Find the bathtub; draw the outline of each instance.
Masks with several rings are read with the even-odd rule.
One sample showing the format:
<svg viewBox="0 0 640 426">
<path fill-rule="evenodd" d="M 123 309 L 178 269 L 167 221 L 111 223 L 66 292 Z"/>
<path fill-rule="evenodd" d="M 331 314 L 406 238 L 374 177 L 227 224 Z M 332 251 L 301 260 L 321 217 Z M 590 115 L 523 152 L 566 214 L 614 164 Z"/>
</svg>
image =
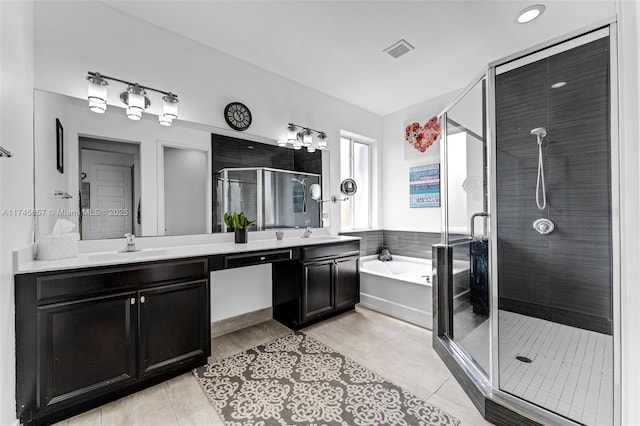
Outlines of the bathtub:
<svg viewBox="0 0 640 426">
<path fill-rule="evenodd" d="M 432 260 L 393 255 L 393 261 L 383 262 L 378 260 L 377 255 L 361 257 L 360 262 L 360 305 L 423 327 L 432 329 Z M 455 260 L 453 265 L 454 281 L 468 276 L 468 262 Z"/>
</svg>

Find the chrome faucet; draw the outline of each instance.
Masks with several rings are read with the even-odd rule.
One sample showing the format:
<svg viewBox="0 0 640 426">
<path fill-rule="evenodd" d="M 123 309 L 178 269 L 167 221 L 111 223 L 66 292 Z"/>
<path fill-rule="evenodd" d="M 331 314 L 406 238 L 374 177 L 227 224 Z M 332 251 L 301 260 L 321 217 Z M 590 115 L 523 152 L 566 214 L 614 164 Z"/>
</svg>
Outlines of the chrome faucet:
<svg viewBox="0 0 640 426">
<path fill-rule="evenodd" d="M 121 250 L 119 251 L 124 252 L 134 252 L 138 250 L 136 247 L 135 242 L 135 235 L 132 233 L 127 233 L 124 235 L 125 239 L 125 247 Z"/>
<path fill-rule="evenodd" d="M 312 231 L 310 226 L 309 225 L 310 221 L 308 218 L 305 222 L 307 226 L 301 238 L 309 238 L 311 235 Z"/>
</svg>

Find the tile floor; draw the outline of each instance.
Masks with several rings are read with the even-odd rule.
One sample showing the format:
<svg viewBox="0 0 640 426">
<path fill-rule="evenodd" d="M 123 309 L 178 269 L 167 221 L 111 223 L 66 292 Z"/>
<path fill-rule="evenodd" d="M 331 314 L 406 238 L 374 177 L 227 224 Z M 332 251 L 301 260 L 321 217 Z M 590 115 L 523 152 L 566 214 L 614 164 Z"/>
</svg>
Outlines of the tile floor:
<svg viewBox="0 0 640 426">
<path fill-rule="evenodd" d="M 304 329 L 304 332 L 374 371 L 389 380 L 460 419 L 462 425 L 480 426 L 491 424 L 484 420 L 431 347 L 432 336 L 430 331 L 358 306 L 355 310 Z M 80 426 L 125 425 L 129 426 L 148 425 L 202 426 L 223 424 L 192 374 L 188 373 L 59 423 L 57 425 Z M 274 320 L 212 339 L 212 358 L 218 359 L 269 341 L 291 332 Z"/>
<path fill-rule="evenodd" d="M 612 424 L 613 388 L 613 342 L 611 336 L 501 310 L 499 312 L 500 356 L 500 385 L 501 389 L 587 425 L 607 426 Z M 525 363 L 515 359 L 519 354 L 531 359 L 533 363 Z"/>
</svg>

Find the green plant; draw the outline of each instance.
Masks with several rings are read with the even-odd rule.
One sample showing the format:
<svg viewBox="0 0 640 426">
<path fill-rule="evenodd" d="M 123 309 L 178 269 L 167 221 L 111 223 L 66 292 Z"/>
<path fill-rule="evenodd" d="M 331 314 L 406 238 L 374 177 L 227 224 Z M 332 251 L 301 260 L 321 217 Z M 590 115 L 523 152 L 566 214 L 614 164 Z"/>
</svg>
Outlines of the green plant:
<svg viewBox="0 0 640 426">
<path fill-rule="evenodd" d="M 254 226 L 255 221 L 250 221 L 245 215 L 243 211 L 239 213 L 235 212 L 229 213 L 228 212 L 224 214 L 224 221 L 227 228 L 236 229 L 245 229 Z"/>
</svg>

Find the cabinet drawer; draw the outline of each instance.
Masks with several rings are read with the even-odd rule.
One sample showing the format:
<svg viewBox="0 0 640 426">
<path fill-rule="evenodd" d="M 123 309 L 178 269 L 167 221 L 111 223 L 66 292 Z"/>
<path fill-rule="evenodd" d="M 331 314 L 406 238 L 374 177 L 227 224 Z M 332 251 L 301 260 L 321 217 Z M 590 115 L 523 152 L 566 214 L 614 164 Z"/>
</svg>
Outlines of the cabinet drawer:
<svg viewBox="0 0 640 426">
<path fill-rule="evenodd" d="M 261 252 L 245 254 L 231 255 L 225 256 L 224 263 L 224 268 L 229 268 L 260 264 L 265 263 L 270 263 L 278 261 L 288 260 L 292 260 L 292 251 L 288 249 L 286 250 L 282 250 L 265 252 Z"/>
<path fill-rule="evenodd" d="M 37 301 L 39 305 L 67 300 L 81 296 L 93 295 L 113 291 L 143 284 L 149 284 L 179 280 L 204 278 L 208 277 L 208 264 L 206 258 L 197 258 L 178 261 L 158 262 L 128 266 L 107 267 L 107 268 L 83 270 L 59 274 L 41 275 L 36 278 L 37 288 Z"/>
<path fill-rule="evenodd" d="M 316 259 L 354 255 L 359 255 L 360 247 L 360 241 L 352 241 L 343 243 L 321 245 L 309 247 L 302 247 L 300 250 L 300 259 L 306 261 Z"/>
</svg>

